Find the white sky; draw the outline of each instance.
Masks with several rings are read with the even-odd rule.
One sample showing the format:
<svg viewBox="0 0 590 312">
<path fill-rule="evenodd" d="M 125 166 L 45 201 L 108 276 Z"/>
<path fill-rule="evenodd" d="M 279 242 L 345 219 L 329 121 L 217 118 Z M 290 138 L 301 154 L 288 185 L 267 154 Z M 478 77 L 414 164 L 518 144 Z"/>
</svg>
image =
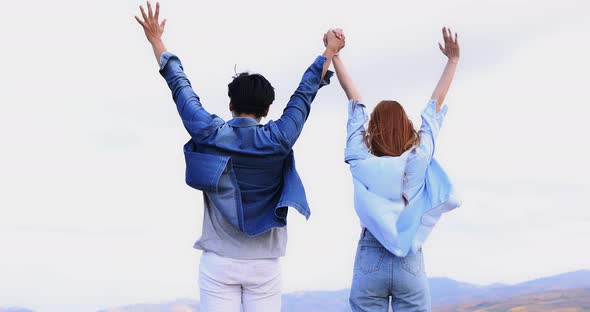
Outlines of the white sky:
<svg viewBox="0 0 590 312">
<path fill-rule="evenodd" d="M 322 52 L 321 34 L 331 26 L 340 26 L 347 32 L 347 46 L 342 54 L 369 107 L 384 99 L 398 99 L 419 125 L 419 113 L 435 85 L 445 62 L 436 45 L 443 24 L 459 32 L 463 59 L 446 103 L 451 107 L 438 144 L 437 158 L 446 166 L 463 196 L 464 206 L 445 216 L 424 248 L 428 273 L 474 283 L 515 282 L 572 270 L 590 268 L 590 213 L 586 196 L 590 190 L 586 120 L 589 110 L 587 100 L 590 66 L 590 22 L 586 17 L 590 4 L 586 1 L 472 1 L 460 0 L 416 2 L 406 1 L 292 1 L 162 1 L 162 16 L 168 18 L 165 40 L 168 48 L 182 58 L 187 72 L 208 111 L 229 119 L 226 89 L 234 68 L 263 73 L 276 88 L 277 97 L 270 116 L 277 119 L 306 67 Z M 161 301 L 184 297 L 197 298 L 198 252 L 191 248 L 201 231 L 202 196 L 184 184 L 182 145 L 187 139 L 166 86 L 157 72 L 155 59 L 133 14 L 138 14 L 137 1 L 56 1 L 14 1 L 3 9 L 0 90 L 0 306 L 20 305 L 45 311 L 88 311 L 125 304 Z M 283 259 L 284 291 L 349 288 L 359 226 L 353 208 L 350 176 L 343 160 L 346 99 L 336 80 L 316 97 L 306 129 L 295 147 L 297 163 L 308 194 L 313 216 L 307 223 L 293 211 L 290 215 L 288 255 Z"/>
</svg>

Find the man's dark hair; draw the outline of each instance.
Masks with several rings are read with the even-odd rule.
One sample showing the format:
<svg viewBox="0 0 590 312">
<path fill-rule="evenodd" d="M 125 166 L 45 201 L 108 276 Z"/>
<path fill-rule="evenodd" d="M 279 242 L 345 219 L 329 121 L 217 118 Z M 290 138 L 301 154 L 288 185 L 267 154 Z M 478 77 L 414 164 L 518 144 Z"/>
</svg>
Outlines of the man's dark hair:
<svg viewBox="0 0 590 312">
<path fill-rule="evenodd" d="M 274 100 L 275 98 L 274 89 L 268 80 L 259 74 L 252 74 L 245 72 L 236 76 L 228 86 L 228 96 L 230 97 L 234 113 L 239 114 L 248 113 L 253 114 L 258 118 L 262 117 Z"/>
</svg>

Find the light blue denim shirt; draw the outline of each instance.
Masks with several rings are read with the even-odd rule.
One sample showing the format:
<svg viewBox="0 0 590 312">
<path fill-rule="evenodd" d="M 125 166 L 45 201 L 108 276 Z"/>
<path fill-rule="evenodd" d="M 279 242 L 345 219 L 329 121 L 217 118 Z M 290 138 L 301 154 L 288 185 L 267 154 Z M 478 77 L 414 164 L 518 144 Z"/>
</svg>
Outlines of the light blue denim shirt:
<svg viewBox="0 0 590 312">
<path fill-rule="evenodd" d="M 398 256 L 402 257 L 418 251 L 443 213 L 460 206 L 461 202 L 454 195 L 454 190 L 449 178 L 438 162 L 433 159 L 436 139 L 447 111 L 446 105 L 436 113 L 436 101 L 431 99 L 422 113 L 422 123 L 419 133 L 421 142 L 398 157 L 383 156 L 378 157 L 371 154 L 363 139 L 366 130 L 365 125 L 368 119 L 363 104 L 350 100 L 349 105 L 349 112 L 347 128 L 347 140 L 345 152 L 345 160 L 350 166 L 354 187 L 354 207 L 363 227 L 367 228 L 387 250 Z M 402 194 L 408 199 L 409 203 L 405 205 Z"/>
<path fill-rule="evenodd" d="M 174 54 L 167 52 L 160 56 L 160 72 L 168 84 L 182 121 L 191 138 L 184 146 L 186 166 L 186 181 L 188 185 L 204 192 L 228 222 L 247 235 L 254 236 L 264 233 L 275 227 L 285 227 L 288 207 L 293 207 L 308 219 L 310 212 L 303 184 L 297 172 L 292 148 L 300 135 L 311 109 L 311 104 L 320 88 L 328 84 L 333 72 L 328 72 L 322 81 L 322 70 L 327 58 L 319 55 L 305 72 L 299 85 L 290 99 L 280 118 L 262 125 L 252 118 L 234 118 L 226 122 L 219 117 L 206 111 L 184 72 L 180 59 Z"/>
</svg>

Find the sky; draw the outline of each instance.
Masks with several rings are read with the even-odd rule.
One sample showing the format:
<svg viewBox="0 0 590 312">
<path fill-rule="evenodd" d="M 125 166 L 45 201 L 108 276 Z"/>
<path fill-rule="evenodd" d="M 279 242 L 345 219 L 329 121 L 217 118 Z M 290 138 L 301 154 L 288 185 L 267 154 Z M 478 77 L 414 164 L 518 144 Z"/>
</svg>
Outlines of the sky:
<svg viewBox="0 0 590 312">
<path fill-rule="evenodd" d="M 590 112 L 587 100 L 590 45 L 590 21 L 584 15 L 590 8 L 588 1 L 505 0 L 491 1 L 308 1 L 162 1 L 161 16 L 168 18 L 164 39 L 168 49 L 182 58 L 186 72 L 207 110 L 229 120 L 227 86 L 235 70 L 259 72 L 269 78 L 277 93 L 268 119 L 277 119 L 305 69 L 323 51 L 322 34 L 331 27 L 343 27 L 348 38 L 342 56 L 369 109 L 384 98 L 398 100 L 418 126 L 420 114 L 440 76 L 446 60 L 437 47 L 443 24 L 458 32 L 462 58 L 446 102 L 450 109 L 437 143 L 436 156 L 450 174 L 462 198 L 463 206 L 444 216 L 423 248 L 428 276 L 442 276 L 476 284 L 513 283 L 564 272 L 590 268 L 590 212 L 586 196 L 590 191 L 586 118 Z M 188 139 L 150 48 L 133 16 L 138 13 L 139 1 L 16 1 L 3 8 L 0 89 L 0 306 L 23 306 L 42 311 L 89 311 L 128 304 L 198 297 L 197 277 L 200 253 L 191 247 L 200 234 L 203 211 L 201 194 L 185 185 L 182 146 Z M 316 98 L 303 134 L 294 148 L 298 169 L 307 190 L 312 215 L 309 221 L 295 213 L 290 214 L 287 256 L 282 259 L 284 292 L 349 288 L 360 226 L 352 205 L 352 181 L 343 157 L 347 101 L 335 78 Z"/>
</svg>

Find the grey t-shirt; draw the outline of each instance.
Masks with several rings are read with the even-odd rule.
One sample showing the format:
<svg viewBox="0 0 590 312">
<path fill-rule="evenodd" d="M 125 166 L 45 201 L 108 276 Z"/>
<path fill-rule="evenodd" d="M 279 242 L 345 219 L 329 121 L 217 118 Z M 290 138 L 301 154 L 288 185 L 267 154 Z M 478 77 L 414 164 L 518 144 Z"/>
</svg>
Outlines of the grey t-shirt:
<svg viewBox="0 0 590 312">
<path fill-rule="evenodd" d="M 220 256 L 238 259 L 264 259 L 281 257 L 285 255 L 287 240 L 287 227 L 274 228 L 258 236 L 250 237 L 240 231 L 226 221 L 214 204 L 204 193 L 204 213 L 202 235 L 200 239 L 194 244 L 194 248 L 205 251 L 212 252 Z"/>
</svg>

